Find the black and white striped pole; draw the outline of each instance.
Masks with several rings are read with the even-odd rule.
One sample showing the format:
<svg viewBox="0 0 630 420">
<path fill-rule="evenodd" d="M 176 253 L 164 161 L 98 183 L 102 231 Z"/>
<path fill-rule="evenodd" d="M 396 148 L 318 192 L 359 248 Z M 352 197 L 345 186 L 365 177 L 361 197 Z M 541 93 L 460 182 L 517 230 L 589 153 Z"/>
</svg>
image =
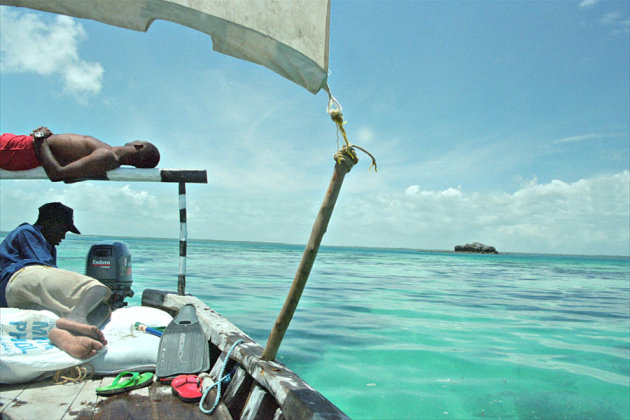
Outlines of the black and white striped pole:
<svg viewBox="0 0 630 420">
<path fill-rule="evenodd" d="M 186 188 L 184 182 L 179 182 L 179 205 L 180 227 L 179 257 L 178 291 L 178 295 L 185 295 L 185 288 L 186 278 L 185 280 L 186 266 L 187 240 L 186 204 Z"/>
</svg>

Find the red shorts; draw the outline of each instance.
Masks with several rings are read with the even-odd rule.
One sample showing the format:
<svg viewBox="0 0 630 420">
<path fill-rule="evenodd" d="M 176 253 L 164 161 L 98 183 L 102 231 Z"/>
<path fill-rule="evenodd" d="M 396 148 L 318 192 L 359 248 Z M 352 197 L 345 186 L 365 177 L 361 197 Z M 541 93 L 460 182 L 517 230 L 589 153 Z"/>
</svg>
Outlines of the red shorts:
<svg viewBox="0 0 630 420">
<path fill-rule="evenodd" d="M 25 135 L 17 135 L 7 133 L 0 135 L 0 169 L 15 171 L 25 170 L 34 168 L 40 166 L 40 164 L 35 153 L 33 145 L 33 137 Z"/>
</svg>

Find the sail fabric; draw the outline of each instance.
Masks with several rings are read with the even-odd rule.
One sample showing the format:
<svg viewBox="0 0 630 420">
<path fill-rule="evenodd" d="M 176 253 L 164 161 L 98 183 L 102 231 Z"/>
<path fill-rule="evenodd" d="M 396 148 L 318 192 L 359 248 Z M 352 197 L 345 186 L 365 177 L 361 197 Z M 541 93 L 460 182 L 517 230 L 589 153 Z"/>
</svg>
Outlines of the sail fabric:
<svg viewBox="0 0 630 420">
<path fill-rule="evenodd" d="M 146 32 L 153 21 L 159 19 L 181 24 L 211 35 L 214 50 L 241 59 L 260 64 L 315 93 L 325 86 L 328 72 L 328 56 L 330 0 L 166 0 L 0 0 L 0 4 L 23 7 L 81 18 L 86 18 L 121 27 Z"/>
</svg>

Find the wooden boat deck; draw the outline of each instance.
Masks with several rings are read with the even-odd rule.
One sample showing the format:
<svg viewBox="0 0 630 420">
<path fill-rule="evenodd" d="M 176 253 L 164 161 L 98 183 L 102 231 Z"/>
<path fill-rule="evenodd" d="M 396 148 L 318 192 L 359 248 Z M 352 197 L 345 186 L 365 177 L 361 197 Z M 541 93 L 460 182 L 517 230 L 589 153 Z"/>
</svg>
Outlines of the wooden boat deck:
<svg viewBox="0 0 630 420">
<path fill-rule="evenodd" d="M 110 397 L 100 397 L 96 395 L 96 388 L 111 384 L 113 377 L 105 377 L 98 379 L 93 379 L 74 384 L 53 385 L 50 379 L 28 384 L 0 386 L 0 415 L 3 420 L 61 419 L 65 420 L 116 419 L 153 419 L 157 420 L 186 419 L 232 419 L 225 403 L 221 403 L 211 416 L 203 414 L 198 407 L 198 403 L 183 403 L 172 394 L 171 387 L 154 382 L 151 386 Z M 216 393 L 213 389 L 209 394 L 205 406 L 213 404 Z"/>
<path fill-rule="evenodd" d="M 97 397 L 95 389 L 112 383 L 114 377 L 91 379 L 75 384 L 54 385 L 48 380 L 19 385 L 0 385 L 0 420 L 105 419 L 195 419 L 199 418 L 269 420 L 298 419 L 349 419 L 344 413 L 284 365 L 276 361 L 265 361 L 261 359 L 262 347 L 230 322 L 198 299 L 189 295 L 183 296 L 161 291 L 148 289 L 143 292 L 142 301 L 143 306 L 157 307 L 174 315 L 183 305 L 192 304 L 197 308 L 197 316 L 209 341 L 211 366 L 209 375 L 216 380 L 232 345 L 238 341 L 242 340 L 230 355 L 227 371 L 236 366 L 235 375 L 222 393 L 221 404 L 212 416 L 207 416 L 200 411 L 197 403 L 184 403 L 173 395 L 170 387 L 156 382 L 148 387 L 109 397 Z M 215 403 L 216 388 L 209 393 L 206 402 L 207 409 Z"/>
</svg>

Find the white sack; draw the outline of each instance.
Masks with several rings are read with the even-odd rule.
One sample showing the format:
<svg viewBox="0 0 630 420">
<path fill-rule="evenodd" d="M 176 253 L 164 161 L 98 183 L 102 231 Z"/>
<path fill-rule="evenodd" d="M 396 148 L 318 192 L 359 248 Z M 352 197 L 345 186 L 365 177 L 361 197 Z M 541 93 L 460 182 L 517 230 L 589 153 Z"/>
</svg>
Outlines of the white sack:
<svg viewBox="0 0 630 420">
<path fill-rule="evenodd" d="M 58 317 L 50 311 L 23 310 L 14 308 L 0 308 L 0 383 L 10 384 L 29 382 L 42 377 L 52 376 L 57 370 L 87 363 L 92 365 L 96 375 L 106 375 L 128 370 L 155 370 L 160 338 L 134 329 L 135 322 L 140 322 L 152 326 L 166 326 L 172 318 L 169 314 L 158 309 L 145 307 L 130 307 L 116 310 L 102 329 L 109 344 L 95 356 L 89 359 L 76 359 L 51 344 L 48 338 L 48 332 L 53 328 Z"/>
</svg>

